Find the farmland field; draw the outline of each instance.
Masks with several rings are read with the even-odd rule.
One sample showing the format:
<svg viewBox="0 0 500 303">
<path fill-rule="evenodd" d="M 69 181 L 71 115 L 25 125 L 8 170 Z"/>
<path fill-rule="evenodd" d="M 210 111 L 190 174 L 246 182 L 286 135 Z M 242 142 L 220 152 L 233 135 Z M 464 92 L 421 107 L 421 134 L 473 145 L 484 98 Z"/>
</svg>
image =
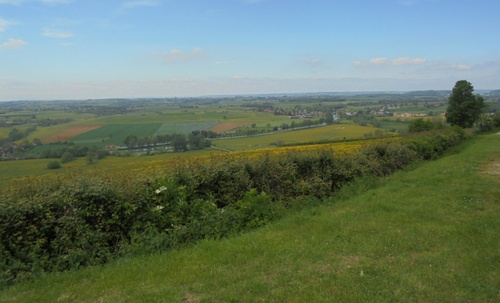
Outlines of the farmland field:
<svg viewBox="0 0 500 303">
<path fill-rule="evenodd" d="M 58 132 L 43 138 L 40 140 L 44 143 L 48 143 L 61 142 L 67 141 L 75 137 L 90 131 L 97 129 L 101 127 L 101 125 L 74 125 L 76 126 L 71 126 L 62 130 L 62 131 Z"/>
<path fill-rule="evenodd" d="M 352 125 L 337 124 L 327 126 L 291 131 L 275 133 L 275 134 L 250 137 L 219 140 L 214 140 L 213 144 L 218 147 L 233 150 L 240 150 L 264 148 L 273 146 L 279 141 L 284 144 L 294 144 L 310 142 L 325 141 L 352 139 L 360 139 L 364 137 L 364 134 L 373 133 L 377 128 L 366 126 Z"/>
<path fill-rule="evenodd" d="M 223 133 L 236 128 L 248 125 L 250 123 L 244 122 L 226 122 L 224 123 L 220 123 L 210 128 L 209 130 L 212 131 L 216 133 Z"/>
<path fill-rule="evenodd" d="M 126 137 L 130 135 L 141 136 L 153 136 L 162 124 L 116 124 L 106 125 L 102 127 L 75 137 L 71 140 L 76 144 L 84 146 L 103 146 L 107 144 L 123 145 Z"/>
<path fill-rule="evenodd" d="M 113 124 L 105 125 L 100 128 L 89 131 L 73 138 L 71 141 L 78 145 L 87 146 L 98 146 L 102 147 L 108 144 L 122 146 L 127 136 L 132 136 L 143 137 L 177 133 L 184 134 L 188 134 L 196 130 L 206 130 L 218 123 L 213 121 L 203 122 L 175 122 L 167 123 L 129 124 Z"/>
</svg>

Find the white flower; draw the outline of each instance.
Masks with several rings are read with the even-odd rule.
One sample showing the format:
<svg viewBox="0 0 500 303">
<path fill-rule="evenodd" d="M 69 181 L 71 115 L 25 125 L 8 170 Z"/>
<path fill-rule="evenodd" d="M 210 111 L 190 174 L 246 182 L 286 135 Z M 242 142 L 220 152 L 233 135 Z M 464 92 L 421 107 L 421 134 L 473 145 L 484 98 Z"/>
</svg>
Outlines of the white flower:
<svg viewBox="0 0 500 303">
<path fill-rule="evenodd" d="M 164 207 L 160 205 L 157 205 L 156 207 L 156 211 L 161 211 Z"/>
<path fill-rule="evenodd" d="M 162 192 L 163 191 L 167 190 L 167 187 L 163 186 L 162 186 L 154 192 L 157 194 L 158 194 Z"/>
</svg>

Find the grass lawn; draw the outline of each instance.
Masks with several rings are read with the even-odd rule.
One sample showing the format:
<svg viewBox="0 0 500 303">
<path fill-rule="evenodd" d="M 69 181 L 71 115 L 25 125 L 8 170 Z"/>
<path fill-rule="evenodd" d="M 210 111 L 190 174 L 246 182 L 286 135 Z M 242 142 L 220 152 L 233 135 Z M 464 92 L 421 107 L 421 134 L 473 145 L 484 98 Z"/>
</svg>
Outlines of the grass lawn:
<svg viewBox="0 0 500 303">
<path fill-rule="evenodd" d="M 75 272 L 51 274 L 31 282 L 16 285 L 0 292 L 0 302 L 354 302 L 500 302 L 500 296 L 500 171 L 500 135 L 481 135 L 439 160 L 426 163 L 411 171 L 401 172 L 382 180 L 359 182 L 343 189 L 336 198 L 326 202 L 323 206 L 303 210 L 258 230 L 223 240 L 206 240 L 194 246 L 157 255 L 117 260 L 105 266 L 83 269 Z"/>
</svg>

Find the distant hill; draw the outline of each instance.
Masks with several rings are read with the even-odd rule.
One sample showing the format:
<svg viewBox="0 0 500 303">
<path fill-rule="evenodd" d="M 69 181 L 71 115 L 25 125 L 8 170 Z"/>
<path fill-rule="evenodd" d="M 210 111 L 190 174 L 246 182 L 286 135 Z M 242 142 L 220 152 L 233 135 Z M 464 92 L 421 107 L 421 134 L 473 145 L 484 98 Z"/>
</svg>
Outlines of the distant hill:
<svg viewBox="0 0 500 303">
<path fill-rule="evenodd" d="M 413 91 L 404 93 L 404 95 L 413 96 L 445 96 L 450 94 L 452 92 L 449 90 L 424 90 L 422 91 Z"/>
</svg>

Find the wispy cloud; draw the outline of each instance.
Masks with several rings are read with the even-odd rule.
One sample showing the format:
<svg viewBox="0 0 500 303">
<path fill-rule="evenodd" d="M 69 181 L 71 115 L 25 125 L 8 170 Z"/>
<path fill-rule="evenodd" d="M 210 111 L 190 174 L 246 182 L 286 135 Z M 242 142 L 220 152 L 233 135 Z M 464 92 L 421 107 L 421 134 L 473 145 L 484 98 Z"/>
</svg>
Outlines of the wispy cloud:
<svg viewBox="0 0 500 303">
<path fill-rule="evenodd" d="M 55 29 L 48 28 L 44 28 L 42 31 L 42 35 L 46 37 L 60 39 L 65 39 L 73 37 L 75 35 L 71 32 L 67 31 L 63 31 Z"/>
<path fill-rule="evenodd" d="M 124 13 L 129 10 L 144 7 L 157 7 L 161 5 L 161 2 L 158 0 L 134 0 L 130 1 L 127 1 L 122 3 L 116 12 L 119 13 Z"/>
<path fill-rule="evenodd" d="M 169 51 L 152 53 L 155 56 L 161 58 L 162 61 L 167 64 L 173 64 L 185 61 L 188 61 L 205 57 L 205 52 L 200 48 L 193 48 L 190 52 L 186 52 L 182 50 L 178 49 L 174 49 Z"/>
<path fill-rule="evenodd" d="M 354 65 L 359 67 L 380 66 L 384 66 L 389 65 L 394 66 L 417 65 L 425 63 L 427 59 L 423 58 L 399 57 L 394 59 L 390 59 L 385 57 L 379 57 L 366 60 L 357 60 L 353 62 Z"/>
<path fill-rule="evenodd" d="M 416 58 L 404 57 L 401 57 L 391 60 L 391 64 L 394 65 L 398 66 L 403 65 L 415 65 L 422 64 L 426 62 L 426 59 L 424 58 Z"/>
<path fill-rule="evenodd" d="M 19 39 L 12 39 L 12 38 L 8 40 L 8 41 L 1 44 L 0 45 L 0 50 L 10 49 L 14 49 L 23 47 L 27 45 L 28 44 L 24 41 Z"/>
<path fill-rule="evenodd" d="M 317 58 L 308 58 L 303 61 L 305 64 L 312 68 L 316 68 L 325 67 L 326 65 L 321 59 Z"/>
<path fill-rule="evenodd" d="M 0 18 L 0 33 L 5 31 L 8 26 L 12 25 L 12 22 L 9 21 L 2 18 Z"/>
<path fill-rule="evenodd" d="M 461 63 L 441 62 L 434 62 L 430 64 L 429 64 L 427 68 L 429 70 L 438 71 L 436 70 L 443 71 L 467 71 L 472 69 L 471 65 Z"/>
</svg>

